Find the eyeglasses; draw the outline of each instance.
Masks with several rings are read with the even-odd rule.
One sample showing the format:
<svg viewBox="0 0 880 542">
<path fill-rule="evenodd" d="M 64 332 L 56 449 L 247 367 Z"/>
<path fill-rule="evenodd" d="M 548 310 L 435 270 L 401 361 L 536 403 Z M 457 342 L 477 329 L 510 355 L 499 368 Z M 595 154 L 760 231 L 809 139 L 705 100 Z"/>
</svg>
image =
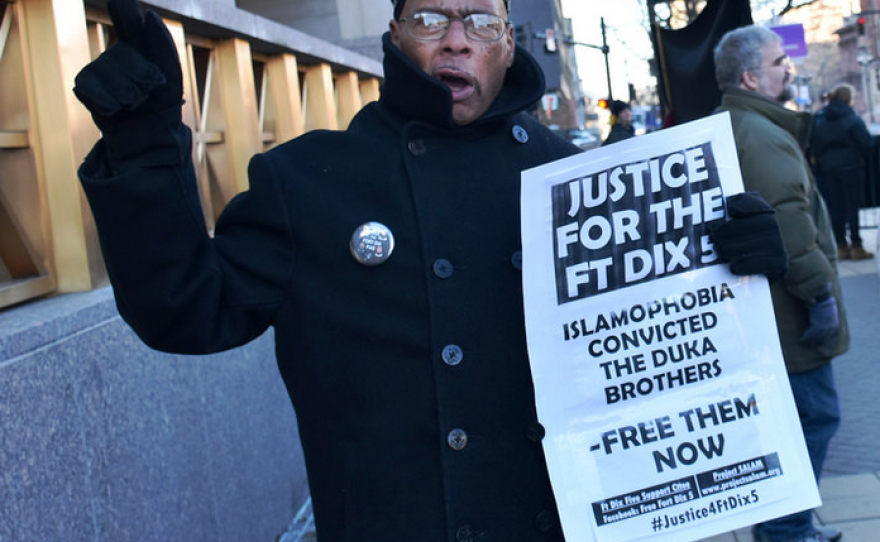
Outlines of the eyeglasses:
<svg viewBox="0 0 880 542">
<path fill-rule="evenodd" d="M 409 35 L 415 39 L 428 41 L 441 39 L 446 36 L 453 21 L 457 20 L 463 23 L 465 34 L 471 40 L 483 42 L 494 42 L 500 40 L 504 35 L 507 26 L 509 22 L 498 15 L 482 13 L 474 13 L 463 18 L 451 17 L 441 13 L 424 11 L 412 14 L 409 18 L 401 18 L 400 22 L 405 23 Z"/>
<path fill-rule="evenodd" d="M 750 69 L 746 70 L 752 72 L 768 68 L 779 67 L 788 70 L 791 66 L 790 58 L 786 54 L 776 59 L 769 65 L 755 67 Z"/>
</svg>

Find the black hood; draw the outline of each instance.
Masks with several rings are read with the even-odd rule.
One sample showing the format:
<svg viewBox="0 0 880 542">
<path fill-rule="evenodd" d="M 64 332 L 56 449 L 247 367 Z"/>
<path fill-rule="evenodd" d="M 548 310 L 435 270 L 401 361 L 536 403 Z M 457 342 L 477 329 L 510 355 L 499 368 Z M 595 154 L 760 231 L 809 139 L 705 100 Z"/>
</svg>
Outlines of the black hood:
<svg viewBox="0 0 880 542">
<path fill-rule="evenodd" d="M 840 101 L 831 101 L 823 110 L 822 114 L 824 115 L 827 120 L 835 120 L 853 115 L 854 115 L 853 109 L 848 105 Z"/>
<path fill-rule="evenodd" d="M 390 41 L 390 32 L 383 34 L 384 67 L 385 79 L 382 89 L 380 101 L 383 105 L 410 120 L 420 120 L 440 127 L 455 128 L 452 113 L 452 96 L 448 87 L 427 74 Z M 534 58 L 525 50 L 517 46 L 513 65 L 508 69 L 501 92 L 485 114 L 471 125 L 505 117 L 533 107 L 543 96 L 545 85 L 543 73 Z"/>
</svg>

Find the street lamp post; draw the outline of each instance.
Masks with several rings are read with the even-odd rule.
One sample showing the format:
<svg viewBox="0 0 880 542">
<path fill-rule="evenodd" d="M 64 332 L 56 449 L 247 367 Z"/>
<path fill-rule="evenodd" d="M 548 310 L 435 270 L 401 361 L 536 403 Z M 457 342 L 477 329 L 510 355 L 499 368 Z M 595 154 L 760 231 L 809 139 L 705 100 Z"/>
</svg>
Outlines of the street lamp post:
<svg viewBox="0 0 880 542">
<path fill-rule="evenodd" d="M 559 41 L 569 45 L 577 45 L 592 48 L 599 50 L 604 54 L 608 94 L 608 99 L 612 101 L 613 97 L 610 72 L 609 55 L 609 47 L 607 44 L 606 29 L 603 16 L 600 19 L 602 38 L 602 46 L 576 41 L 567 36 L 556 37 L 553 30 L 549 29 L 544 33 L 535 33 L 533 37 L 546 40 L 546 44 L 545 49 L 549 52 L 556 53 L 555 41 Z"/>
<path fill-rule="evenodd" d="M 866 47 L 859 47 L 856 58 L 861 67 L 861 75 L 863 94 L 867 101 L 867 106 L 869 113 L 870 122 L 874 124 L 874 111 L 872 93 L 868 85 L 867 68 L 876 60 Z"/>
</svg>

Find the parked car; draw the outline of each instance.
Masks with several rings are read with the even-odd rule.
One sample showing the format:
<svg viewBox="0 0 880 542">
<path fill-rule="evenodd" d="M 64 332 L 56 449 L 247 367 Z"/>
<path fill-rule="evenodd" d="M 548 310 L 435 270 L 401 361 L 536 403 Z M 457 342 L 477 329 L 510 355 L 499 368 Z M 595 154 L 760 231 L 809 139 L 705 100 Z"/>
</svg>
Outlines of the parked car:
<svg viewBox="0 0 880 542">
<path fill-rule="evenodd" d="M 598 135 L 588 130 L 576 129 L 569 132 L 567 136 L 570 142 L 584 150 L 588 150 L 600 146 L 601 141 Z"/>
</svg>

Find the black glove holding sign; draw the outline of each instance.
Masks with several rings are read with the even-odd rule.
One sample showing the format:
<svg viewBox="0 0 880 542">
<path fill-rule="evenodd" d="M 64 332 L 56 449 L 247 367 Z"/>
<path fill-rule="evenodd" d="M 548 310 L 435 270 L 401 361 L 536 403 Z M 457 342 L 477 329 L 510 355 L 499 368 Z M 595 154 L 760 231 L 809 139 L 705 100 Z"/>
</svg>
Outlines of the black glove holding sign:
<svg viewBox="0 0 880 542">
<path fill-rule="evenodd" d="M 731 272 L 738 275 L 765 274 L 771 282 L 780 279 L 788 269 L 788 261 L 778 224 L 774 217 L 774 210 L 755 193 L 740 193 L 727 199 L 729 220 L 712 224 L 710 236 L 721 261 L 729 263 Z M 840 323 L 838 308 L 829 283 L 825 291 L 808 308 L 809 325 L 800 338 L 801 345 L 811 347 L 822 346 L 835 338 Z"/>
<path fill-rule="evenodd" d="M 788 271 L 788 261 L 779 226 L 774 216 L 775 212 L 760 196 L 753 192 L 745 192 L 728 197 L 726 201 L 729 220 L 716 222 L 710 226 L 710 237 L 721 261 L 729 263 L 730 271 L 737 275 L 764 274 L 772 282 L 782 277 Z"/>
<path fill-rule="evenodd" d="M 189 151 L 190 133 L 182 126 L 181 113 L 183 91 L 181 66 L 174 41 L 161 19 L 155 12 L 142 13 L 136 0 L 111 0 L 107 6 L 118 41 L 82 70 L 75 79 L 74 93 L 91 113 L 94 121 L 102 133 L 107 160 L 114 169 L 143 165 L 167 165 L 179 163 L 183 155 Z"/>
</svg>

